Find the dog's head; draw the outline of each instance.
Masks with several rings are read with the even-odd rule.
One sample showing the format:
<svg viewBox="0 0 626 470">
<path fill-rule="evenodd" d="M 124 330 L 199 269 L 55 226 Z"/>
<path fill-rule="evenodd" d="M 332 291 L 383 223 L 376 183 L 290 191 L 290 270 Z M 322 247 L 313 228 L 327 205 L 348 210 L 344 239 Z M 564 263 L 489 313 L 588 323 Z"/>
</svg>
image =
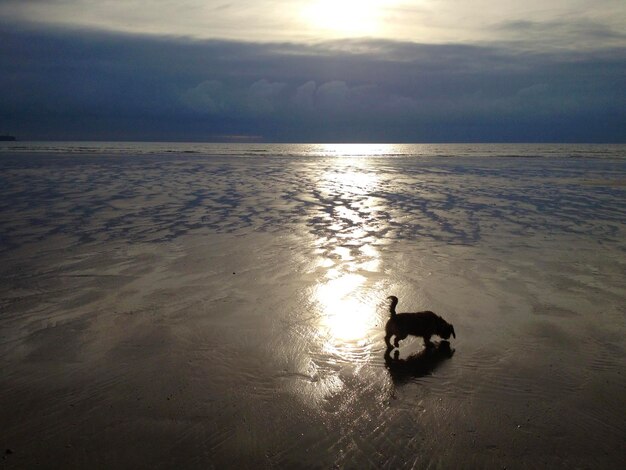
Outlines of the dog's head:
<svg viewBox="0 0 626 470">
<path fill-rule="evenodd" d="M 438 326 L 438 330 L 437 334 L 443 339 L 449 339 L 451 335 L 453 338 L 457 338 L 456 337 L 453 325 L 448 323 L 440 317 L 440 321 Z"/>
</svg>

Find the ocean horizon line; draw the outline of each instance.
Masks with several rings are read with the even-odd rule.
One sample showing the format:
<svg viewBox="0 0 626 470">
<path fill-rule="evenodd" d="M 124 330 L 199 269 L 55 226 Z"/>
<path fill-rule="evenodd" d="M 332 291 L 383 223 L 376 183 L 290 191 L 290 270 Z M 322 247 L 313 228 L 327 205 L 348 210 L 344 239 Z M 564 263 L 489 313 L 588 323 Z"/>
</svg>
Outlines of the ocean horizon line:
<svg viewBox="0 0 626 470">
<path fill-rule="evenodd" d="M 377 141 L 371 142 L 363 141 L 278 141 L 245 139 L 203 140 L 157 140 L 147 139 L 143 140 L 131 139 L 21 139 L 17 138 L 14 140 L 0 141 L 0 144 L 49 143 L 117 143 L 176 144 L 256 144 L 279 145 L 626 145 L 626 141 L 504 141 L 420 141 Z"/>
</svg>

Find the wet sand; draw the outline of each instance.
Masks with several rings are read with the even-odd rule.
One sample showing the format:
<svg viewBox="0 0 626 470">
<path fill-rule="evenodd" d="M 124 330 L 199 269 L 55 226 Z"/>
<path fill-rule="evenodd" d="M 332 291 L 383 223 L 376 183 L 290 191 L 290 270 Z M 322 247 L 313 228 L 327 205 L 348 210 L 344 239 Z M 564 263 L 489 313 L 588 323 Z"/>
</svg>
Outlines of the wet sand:
<svg viewBox="0 0 626 470">
<path fill-rule="evenodd" d="M 173 156 L 152 157 L 4 155 L 0 160 L 3 174 L 0 342 L 0 443 L 4 468 L 599 468 L 620 466 L 626 454 L 626 321 L 626 249 L 625 165 L 622 161 L 489 158 L 252 158 Z M 386 296 L 400 297 L 399 311 L 434 310 L 453 323 L 458 337 L 426 353 L 420 340 L 404 340 L 398 358 L 385 352 L 383 327 L 387 317 Z"/>
</svg>

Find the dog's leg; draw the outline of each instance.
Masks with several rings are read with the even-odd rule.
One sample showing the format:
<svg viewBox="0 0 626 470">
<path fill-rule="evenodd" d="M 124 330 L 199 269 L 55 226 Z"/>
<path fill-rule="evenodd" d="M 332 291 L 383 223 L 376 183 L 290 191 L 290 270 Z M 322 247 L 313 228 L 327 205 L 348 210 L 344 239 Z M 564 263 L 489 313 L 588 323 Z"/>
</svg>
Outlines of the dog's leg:
<svg viewBox="0 0 626 470">
<path fill-rule="evenodd" d="M 408 336 L 407 334 L 399 335 L 397 333 L 394 341 L 395 347 L 399 348 L 399 341 L 404 339 Z"/>
<path fill-rule="evenodd" d="M 424 341 L 425 347 L 430 348 L 434 346 L 430 339 L 430 335 L 426 336 L 424 336 Z"/>
</svg>

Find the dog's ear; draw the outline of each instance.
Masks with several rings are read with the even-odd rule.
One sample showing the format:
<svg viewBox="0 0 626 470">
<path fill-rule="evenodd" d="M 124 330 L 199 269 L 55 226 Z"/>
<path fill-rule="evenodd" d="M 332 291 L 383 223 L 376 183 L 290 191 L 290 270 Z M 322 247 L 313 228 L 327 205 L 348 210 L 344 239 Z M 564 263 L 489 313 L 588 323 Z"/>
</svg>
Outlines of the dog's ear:
<svg viewBox="0 0 626 470">
<path fill-rule="evenodd" d="M 456 337 L 453 325 L 450 325 L 451 331 L 453 338 L 457 339 L 456 338 Z"/>
</svg>

